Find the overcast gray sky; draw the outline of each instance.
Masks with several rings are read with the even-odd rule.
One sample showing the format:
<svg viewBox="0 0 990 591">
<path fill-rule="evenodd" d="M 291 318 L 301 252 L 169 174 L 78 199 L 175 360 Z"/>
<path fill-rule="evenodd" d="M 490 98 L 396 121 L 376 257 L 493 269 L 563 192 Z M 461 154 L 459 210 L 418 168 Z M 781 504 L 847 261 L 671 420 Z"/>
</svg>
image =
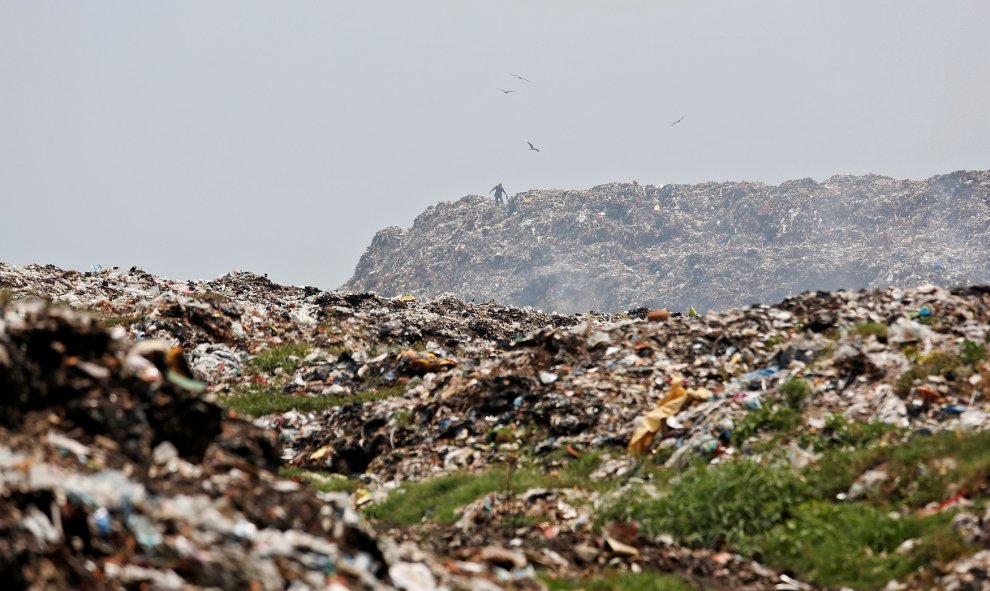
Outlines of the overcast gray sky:
<svg viewBox="0 0 990 591">
<path fill-rule="evenodd" d="M 713 180 L 781 180 L 874 172 L 907 179 L 990 166 L 990 1 L 980 0 L 946 2 L 895 0 L 665 2 L 499 1 L 250 2 L 246 1 L 0 1 L 0 261 L 49 263 L 85 270 L 95 264 L 139 267 L 177 279 L 214 277 L 236 268 L 260 272 L 282 282 L 333 288 L 346 281 L 375 231 L 390 225 L 408 226 L 430 204 L 486 192 L 501 180 L 510 194 L 534 188 L 581 189 L 607 182 L 686 183 Z M 527 139 L 542 150 L 530 153 Z"/>
</svg>

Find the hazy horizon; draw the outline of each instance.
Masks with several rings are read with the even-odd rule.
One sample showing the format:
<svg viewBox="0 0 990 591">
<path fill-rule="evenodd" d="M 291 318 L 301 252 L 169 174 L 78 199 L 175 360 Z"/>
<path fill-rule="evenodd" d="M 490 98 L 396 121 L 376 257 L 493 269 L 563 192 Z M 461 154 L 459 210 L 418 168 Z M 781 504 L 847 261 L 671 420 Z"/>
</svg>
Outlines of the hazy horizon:
<svg viewBox="0 0 990 591">
<path fill-rule="evenodd" d="M 502 2 L 481 4 L 453 2 L 273 5 L 258 2 L 83 4 L 0 0 L 0 190 L 4 208 L 0 260 L 17 264 L 44 263 L 85 270 L 92 265 L 136 267 L 177 279 L 209 279 L 235 269 L 264 273 L 277 282 L 333 288 L 345 283 L 377 229 L 408 225 L 426 206 L 486 192 L 500 181 L 511 194 L 533 189 L 584 189 L 612 181 L 656 184 L 746 180 L 777 184 L 787 180 L 867 173 L 918 180 L 938 174 L 990 168 L 990 37 L 985 33 L 990 4 L 973 0 L 945 5 L 919 1 L 691 3 Z"/>
</svg>

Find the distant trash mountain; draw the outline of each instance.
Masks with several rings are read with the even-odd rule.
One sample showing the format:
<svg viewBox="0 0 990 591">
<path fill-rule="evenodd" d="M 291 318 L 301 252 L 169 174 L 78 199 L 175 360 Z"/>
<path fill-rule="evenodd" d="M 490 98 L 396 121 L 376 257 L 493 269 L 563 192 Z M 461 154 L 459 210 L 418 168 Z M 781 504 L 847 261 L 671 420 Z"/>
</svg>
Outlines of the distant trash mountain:
<svg viewBox="0 0 990 591">
<path fill-rule="evenodd" d="M 447 292 L 468 300 L 487 300 L 557 312 L 620 311 L 644 306 L 705 310 L 776 301 L 803 291 L 870 288 L 931 283 L 949 286 L 990 282 L 990 171 L 960 171 L 919 181 L 899 180 L 877 175 L 834 176 L 821 183 L 805 178 L 774 186 L 755 182 L 713 182 L 691 185 L 606 184 L 582 191 L 535 190 L 515 195 L 506 206 L 497 206 L 491 199 L 475 195 L 430 207 L 416 218 L 411 228 L 388 227 L 378 232 L 343 289 L 431 298 Z"/>
</svg>

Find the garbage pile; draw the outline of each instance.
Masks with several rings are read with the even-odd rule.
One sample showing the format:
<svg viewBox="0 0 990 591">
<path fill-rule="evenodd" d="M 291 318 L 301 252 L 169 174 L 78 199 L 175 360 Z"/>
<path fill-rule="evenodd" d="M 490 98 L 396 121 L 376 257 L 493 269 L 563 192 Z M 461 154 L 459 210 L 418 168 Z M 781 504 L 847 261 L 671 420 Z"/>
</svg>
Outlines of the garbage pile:
<svg viewBox="0 0 990 591">
<path fill-rule="evenodd" d="M 432 300 L 281 286 L 251 273 L 235 272 L 211 281 L 173 281 L 132 269 L 97 269 L 88 273 L 0 263 L 0 302 L 7 301 L 0 336 L 2 502 L 8 516 L 0 570 L 25 584 L 119 586 L 133 580 L 168 589 L 170 585 L 294 587 L 541 588 L 547 579 L 574 581 L 622 575 L 671 573 L 697 589 L 801 589 L 843 587 L 816 582 L 815 571 L 767 562 L 724 541 L 698 543 L 674 531 L 651 531 L 645 514 L 621 514 L 629 499 L 663 499 L 682 476 L 744 460 L 802 473 L 842 446 L 878 445 L 870 451 L 940 434 L 980 434 L 990 428 L 990 287 L 919 287 L 803 293 L 772 304 L 699 313 L 640 308 L 623 313 L 560 315 L 445 296 Z M 989 577 L 990 522 L 980 509 L 990 493 L 978 474 L 937 493 L 931 479 L 980 462 L 942 457 L 913 477 L 930 489 L 883 509 L 904 519 L 941 514 L 961 541 L 954 553 L 892 578 L 904 589 L 964 588 Z M 906 485 L 892 459 L 865 464 L 825 502 L 858 502 Z M 914 558 L 923 542 L 898 539 L 898 551 Z M 445 506 L 449 492 L 468 491 Z M 879 561 L 887 550 L 866 550 Z"/>
<path fill-rule="evenodd" d="M 343 289 L 395 296 L 408 292 L 428 299 L 449 292 L 468 301 L 494 299 L 505 304 L 566 312 L 613 311 L 643 306 L 676 309 L 716 310 L 758 302 L 771 303 L 803 291 L 871 288 L 928 283 L 952 286 L 990 282 L 990 171 L 961 171 L 920 181 L 897 180 L 876 175 L 831 177 L 822 184 L 806 178 L 773 186 L 748 181 L 661 186 L 613 183 L 582 191 L 530 191 L 511 197 L 508 207 L 497 206 L 489 199 L 475 195 L 427 208 L 407 231 L 394 226 L 378 232 Z"/>
<path fill-rule="evenodd" d="M 0 321 L 0 577 L 8 589 L 334 589 L 432 589 L 443 579 L 468 589 L 475 584 L 472 577 L 453 577 L 412 547 L 401 548 L 380 539 L 355 512 L 347 495 L 317 493 L 295 481 L 278 478 L 279 445 L 275 434 L 232 416 L 201 393 L 205 385 L 194 378 L 180 349 L 164 341 L 142 340 L 135 343 L 123 339 L 123 331 L 109 332 L 90 315 L 35 301 L 3 305 Z M 415 560 L 401 560 L 411 552 Z"/>
</svg>

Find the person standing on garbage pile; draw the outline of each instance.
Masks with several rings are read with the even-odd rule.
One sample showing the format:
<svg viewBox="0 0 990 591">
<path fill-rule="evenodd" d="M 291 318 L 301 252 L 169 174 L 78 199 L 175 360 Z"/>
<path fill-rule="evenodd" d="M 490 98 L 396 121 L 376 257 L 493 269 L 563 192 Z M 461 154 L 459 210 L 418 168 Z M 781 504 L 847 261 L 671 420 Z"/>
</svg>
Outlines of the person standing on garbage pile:
<svg viewBox="0 0 990 591">
<path fill-rule="evenodd" d="M 494 192 L 495 202 L 500 205 L 503 204 L 503 196 L 507 196 L 507 193 L 500 182 L 494 188 L 489 191 L 489 193 Z"/>
</svg>

